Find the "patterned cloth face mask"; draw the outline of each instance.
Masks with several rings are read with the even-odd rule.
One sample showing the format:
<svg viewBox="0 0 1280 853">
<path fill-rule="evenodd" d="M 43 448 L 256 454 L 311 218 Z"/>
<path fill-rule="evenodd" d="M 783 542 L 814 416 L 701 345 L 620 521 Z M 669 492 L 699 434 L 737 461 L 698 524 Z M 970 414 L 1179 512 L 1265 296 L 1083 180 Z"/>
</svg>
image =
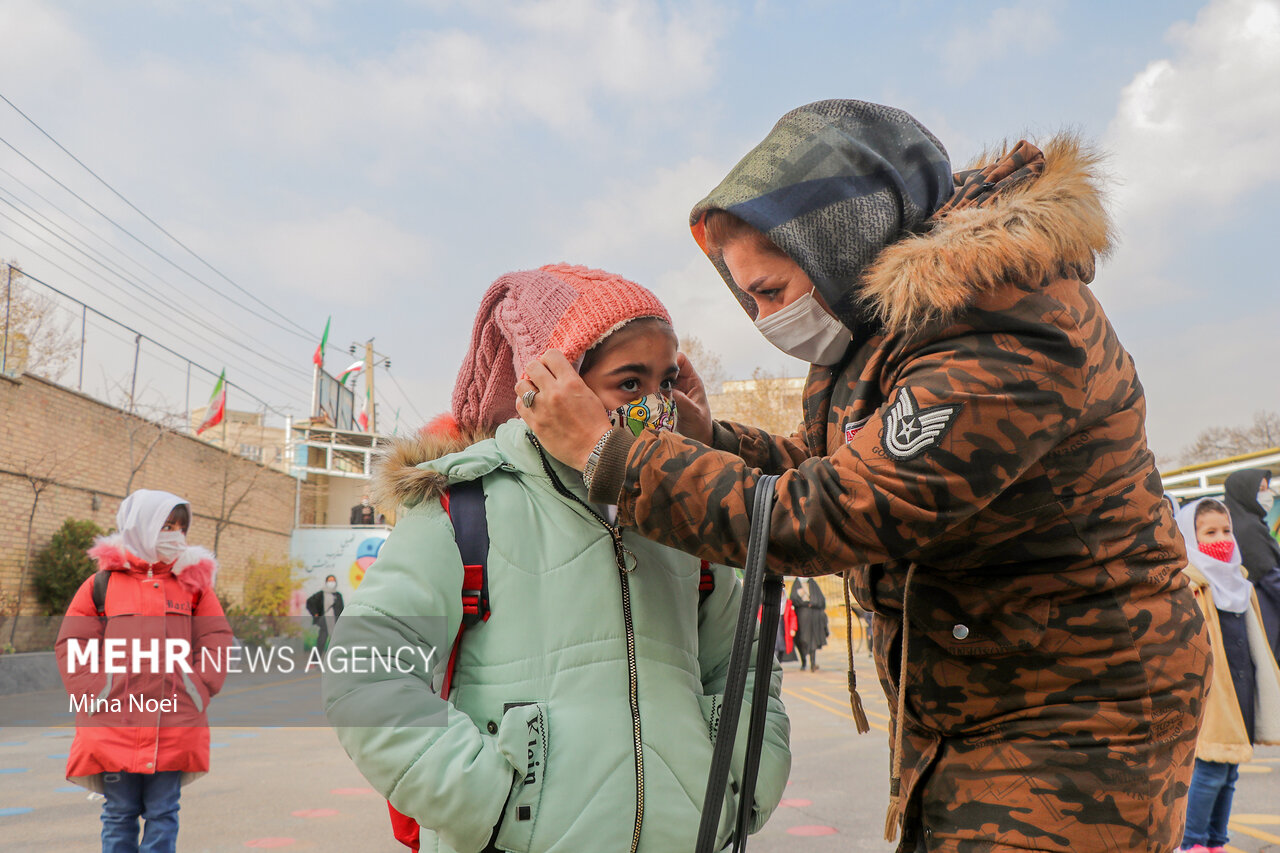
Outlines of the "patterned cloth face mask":
<svg viewBox="0 0 1280 853">
<path fill-rule="evenodd" d="M 676 428 L 677 416 L 675 400 L 658 394 L 650 394 L 608 412 L 610 421 L 614 427 L 626 429 L 638 437 L 645 428 L 651 428 L 659 431 L 668 430 L 672 431 Z"/>
</svg>

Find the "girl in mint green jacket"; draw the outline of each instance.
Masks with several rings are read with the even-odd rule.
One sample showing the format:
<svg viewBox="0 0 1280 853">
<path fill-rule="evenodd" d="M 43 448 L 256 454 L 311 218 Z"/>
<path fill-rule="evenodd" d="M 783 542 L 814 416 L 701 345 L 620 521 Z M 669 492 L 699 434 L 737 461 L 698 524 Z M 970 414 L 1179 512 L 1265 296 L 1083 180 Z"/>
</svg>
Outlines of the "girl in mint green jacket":
<svg viewBox="0 0 1280 853">
<path fill-rule="evenodd" d="M 694 848 L 741 589 L 731 568 L 712 566 L 713 589 L 700 592 L 702 561 L 615 527 L 613 507 L 589 504 L 583 475 L 546 455 L 515 413 L 516 367 L 552 348 L 563 352 L 616 423 L 637 430 L 674 428 L 679 368 L 684 367 L 666 310 L 645 288 L 603 271 L 558 265 L 503 276 L 485 293 L 453 397 L 452 414 L 398 445 L 379 467 L 377 504 L 398 507 L 398 523 L 337 625 L 332 646 L 373 664 L 325 674 L 326 711 L 345 749 L 368 780 L 401 812 L 421 824 L 421 850 L 436 853 L 489 851 L 683 853 Z M 451 519 L 441 502 L 452 486 L 478 480 L 482 483 L 489 538 L 486 562 L 490 618 L 460 633 L 464 571 Z M 750 831 L 759 830 L 779 802 L 790 771 L 789 724 L 780 697 L 781 671 L 775 663 Z M 720 818 L 719 844 L 728 842 L 739 804 L 730 792 Z M 447 702 L 439 696 L 452 653 L 457 657 Z M 732 774 L 740 779 L 745 739 L 740 737 Z M 536 407 L 536 391 L 522 401 Z"/>
</svg>

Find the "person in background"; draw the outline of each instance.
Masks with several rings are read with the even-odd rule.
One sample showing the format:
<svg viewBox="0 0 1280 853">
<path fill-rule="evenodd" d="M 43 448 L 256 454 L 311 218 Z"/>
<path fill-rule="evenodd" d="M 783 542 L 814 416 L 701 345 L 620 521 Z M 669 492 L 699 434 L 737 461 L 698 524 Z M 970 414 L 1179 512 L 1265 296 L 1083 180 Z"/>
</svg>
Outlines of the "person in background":
<svg viewBox="0 0 1280 853">
<path fill-rule="evenodd" d="M 1214 499 L 1200 499 L 1180 508 L 1176 521 L 1187 544 L 1189 563 L 1186 571 L 1209 629 L 1214 662 L 1212 686 L 1206 700 L 1206 711 L 1197 743 L 1194 769 L 1188 795 L 1186 823 L 1181 849 L 1198 853 L 1223 853 L 1228 840 L 1228 824 L 1239 765 L 1252 759 L 1252 744 L 1280 744 L 1280 672 L 1262 630 L 1257 598 L 1242 568 L 1240 552 L 1227 508 Z"/>
<path fill-rule="evenodd" d="M 780 613 L 775 643 L 775 658 L 780 664 L 795 661 L 799 658 L 796 640 L 798 621 L 795 609 L 789 599 L 784 598 L 779 603 Z"/>
<path fill-rule="evenodd" d="M 322 652 L 326 651 L 338 618 L 342 615 L 344 604 L 343 595 L 337 591 L 337 583 L 335 575 L 328 575 L 325 580 L 324 587 L 310 596 L 306 602 L 306 609 L 312 618 L 313 624 L 320 628 L 316 646 Z"/>
<path fill-rule="evenodd" d="M 1271 472 L 1264 469 L 1246 469 L 1230 474 L 1224 484 L 1224 502 L 1230 514 L 1235 538 L 1239 545 L 1241 559 L 1257 594 L 1264 630 L 1273 655 L 1280 656 L 1280 544 L 1270 535 L 1264 520 L 1274 501 L 1274 495 L 1270 488 Z"/>
<path fill-rule="evenodd" d="M 377 516 L 374 508 L 370 502 L 370 497 L 367 493 L 363 495 L 360 503 L 352 507 L 350 515 L 350 524 L 354 526 L 359 525 L 373 525 L 378 522 Z"/>
<path fill-rule="evenodd" d="M 816 653 L 818 649 L 825 645 L 829 634 L 825 597 L 816 581 L 812 578 L 799 578 L 793 582 L 790 594 L 790 600 L 795 610 L 798 622 L 795 641 L 801 662 L 801 670 L 817 671 Z"/>
<path fill-rule="evenodd" d="M 104 795 L 101 839 L 103 853 L 164 853 L 176 850 L 180 788 L 209 770 L 208 704 L 226 679 L 221 657 L 232 644 L 232 632 L 213 588 L 217 567 L 213 553 L 185 542 L 192 518 L 188 502 L 164 491 L 138 490 L 123 500 L 117 514 L 117 533 L 99 538 L 88 552 L 100 569 L 78 589 L 63 620 L 55 648 L 64 683 L 72 697 L 92 700 L 90 707 L 77 713 L 76 731 L 67 762 L 67 780 Z M 162 662 L 126 658 L 124 675 L 69 664 L 69 646 L 120 640 L 130 649 L 134 644 L 163 646 L 171 639 L 186 640 L 188 672 L 176 665 L 170 673 Z M 94 586 L 105 582 L 99 602 Z M 144 821 L 139 843 L 139 818 Z"/>
</svg>

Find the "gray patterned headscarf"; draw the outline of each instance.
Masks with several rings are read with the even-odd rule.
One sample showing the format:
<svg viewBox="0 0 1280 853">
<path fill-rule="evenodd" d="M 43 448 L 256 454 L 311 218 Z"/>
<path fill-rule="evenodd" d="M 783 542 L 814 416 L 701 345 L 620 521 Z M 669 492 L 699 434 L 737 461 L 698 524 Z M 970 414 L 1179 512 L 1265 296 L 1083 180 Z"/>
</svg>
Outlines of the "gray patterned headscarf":
<svg viewBox="0 0 1280 853">
<path fill-rule="evenodd" d="M 826 100 L 800 107 L 784 115 L 762 142 L 746 155 L 708 196 L 694 207 L 689 220 L 696 240 L 705 248 L 702 217 L 715 208 L 734 214 L 765 234 L 807 273 L 833 312 L 855 333 L 867 322 L 859 304 L 859 284 L 863 273 L 885 247 L 907 234 L 924 230 L 927 220 L 954 192 L 950 162 L 942 143 L 909 114 L 899 109 L 855 100 Z M 736 285 L 722 260 L 712 257 L 720 273 L 749 314 L 755 317 L 755 302 Z"/>
</svg>

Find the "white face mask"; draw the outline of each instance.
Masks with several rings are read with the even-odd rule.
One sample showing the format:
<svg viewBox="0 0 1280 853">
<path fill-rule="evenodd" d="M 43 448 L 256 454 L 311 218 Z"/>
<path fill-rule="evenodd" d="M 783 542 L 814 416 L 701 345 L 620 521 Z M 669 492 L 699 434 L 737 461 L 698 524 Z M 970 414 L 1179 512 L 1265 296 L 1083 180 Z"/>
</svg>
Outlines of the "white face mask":
<svg viewBox="0 0 1280 853">
<path fill-rule="evenodd" d="M 1266 490 L 1259 492 L 1257 500 L 1265 512 L 1270 512 L 1274 503 L 1275 495 L 1269 490 Z"/>
<path fill-rule="evenodd" d="M 325 583 L 325 588 L 330 591 L 335 591 L 337 587 L 336 581 L 329 581 Z"/>
<path fill-rule="evenodd" d="M 828 314 L 810 291 L 782 309 L 766 317 L 756 320 L 755 324 L 764 337 L 784 352 L 811 364 L 826 366 L 836 363 L 847 351 L 852 341 L 852 334 L 840 321 Z"/>
<path fill-rule="evenodd" d="M 187 547 L 187 543 L 183 532 L 179 530 L 163 531 L 158 535 L 155 549 L 159 563 L 173 563 L 183 554 Z"/>
</svg>

